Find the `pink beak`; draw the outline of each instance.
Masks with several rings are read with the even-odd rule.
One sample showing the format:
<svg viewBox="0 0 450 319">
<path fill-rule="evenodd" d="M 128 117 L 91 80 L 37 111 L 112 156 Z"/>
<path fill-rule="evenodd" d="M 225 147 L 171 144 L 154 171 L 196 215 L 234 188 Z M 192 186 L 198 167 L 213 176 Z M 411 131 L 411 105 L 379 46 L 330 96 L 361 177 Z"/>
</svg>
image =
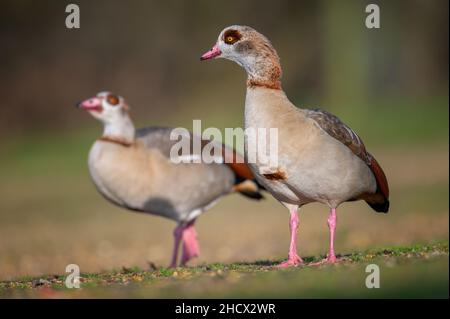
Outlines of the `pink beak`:
<svg viewBox="0 0 450 319">
<path fill-rule="evenodd" d="M 77 107 L 85 110 L 92 111 L 100 112 L 103 110 L 101 101 L 99 98 L 95 97 L 88 99 L 77 104 Z"/>
<path fill-rule="evenodd" d="M 213 46 L 213 48 L 201 56 L 200 60 L 203 61 L 203 60 L 207 60 L 212 59 L 218 56 L 222 53 L 216 43 L 216 45 Z"/>
</svg>

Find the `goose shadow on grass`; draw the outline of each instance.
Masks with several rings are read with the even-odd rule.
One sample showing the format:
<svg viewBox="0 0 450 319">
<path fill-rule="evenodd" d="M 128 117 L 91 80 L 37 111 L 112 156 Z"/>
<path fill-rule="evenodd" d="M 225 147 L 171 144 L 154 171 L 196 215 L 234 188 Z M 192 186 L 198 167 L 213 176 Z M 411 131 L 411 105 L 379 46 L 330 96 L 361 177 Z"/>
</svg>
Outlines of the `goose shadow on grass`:
<svg viewBox="0 0 450 319">
<path fill-rule="evenodd" d="M 260 260 L 249 262 L 239 262 L 228 264 L 224 264 L 223 267 L 261 267 L 274 268 L 286 259 L 277 259 L 275 260 Z M 300 265 L 300 267 L 305 266 L 309 266 L 313 264 L 317 263 L 325 259 L 326 259 L 326 255 L 320 255 L 318 256 L 310 256 L 302 257 L 304 264 Z M 342 255 L 336 255 L 338 261 L 353 261 L 352 256 L 353 258 L 354 254 L 344 254 Z"/>
<path fill-rule="evenodd" d="M 369 254 L 369 259 L 382 256 L 395 256 L 400 254 L 392 250 L 388 249 L 383 249 L 379 251 L 360 252 L 356 252 L 344 254 L 340 254 L 336 255 L 337 259 L 338 259 L 337 263 L 342 262 L 348 262 L 352 263 L 359 262 L 365 260 L 367 254 Z M 259 267 L 275 267 L 285 260 L 281 259 L 279 260 L 260 260 L 252 262 L 239 262 L 231 264 L 236 266 Z M 304 264 L 300 265 L 300 267 L 317 265 L 322 261 L 326 259 L 326 255 L 321 255 L 317 256 L 310 256 L 302 257 Z"/>
</svg>

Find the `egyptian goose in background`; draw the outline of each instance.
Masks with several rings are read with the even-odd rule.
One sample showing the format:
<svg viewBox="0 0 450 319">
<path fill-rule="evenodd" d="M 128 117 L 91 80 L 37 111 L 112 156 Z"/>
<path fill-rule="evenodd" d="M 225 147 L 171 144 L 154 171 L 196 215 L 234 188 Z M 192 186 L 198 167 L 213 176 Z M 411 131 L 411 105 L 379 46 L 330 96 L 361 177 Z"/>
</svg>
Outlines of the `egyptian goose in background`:
<svg viewBox="0 0 450 319">
<path fill-rule="evenodd" d="M 224 58 L 235 62 L 245 69 L 248 75 L 245 108 L 245 128 L 278 128 L 278 167 L 269 173 L 261 171 L 261 162 L 249 163 L 257 181 L 290 211 L 290 226 L 291 236 L 288 260 L 278 266 L 283 267 L 301 264 L 302 260 L 297 254 L 296 239 L 299 222 L 297 212 L 302 205 L 313 202 L 322 202 L 330 207 L 328 222 L 330 234 L 330 246 L 328 256 L 323 262 L 335 263 L 336 259 L 334 248 L 334 236 L 336 225 L 336 208 L 345 201 L 364 200 L 377 212 L 387 213 L 389 208 L 389 191 L 386 177 L 376 160 L 366 149 L 362 141 L 356 133 L 335 116 L 325 111 L 317 109 L 313 110 L 297 108 L 289 100 L 281 87 L 281 69 L 279 57 L 269 40 L 251 27 L 234 25 L 226 28 L 220 33 L 216 45 L 202 56 L 201 61 L 216 58 Z M 249 141 L 246 137 L 245 150 L 247 156 Z"/>
<path fill-rule="evenodd" d="M 221 197 L 235 191 L 254 199 L 262 198 L 257 184 L 252 181 L 253 175 L 245 163 L 236 163 L 238 158 L 242 162 L 242 157 L 234 151 L 224 153 L 225 147 L 221 144 L 225 164 L 183 163 L 176 164 L 170 160 L 170 149 L 178 141 L 170 140 L 171 128 L 151 127 L 136 130 L 129 115 L 129 107 L 123 98 L 109 92 L 101 92 L 96 96 L 79 103 L 78 107 L 87 111 L 95 118 L 104 123 L 104 134 L 93 144 L 89 154 L 88 164 L 91 177 L 99 192 L 107 199 L 117 205 L 130 210 L 157 215 L 174 220 L 178 225 L 174 232 L 175 240 L 171 267 L 176 267 L 179 243 L 182 242 L 182 265 L 200 253 L 194 223 L 197 217 L 214 204 Z M 233 159 L 225 158 L 230 153 Z"/>
</svg>

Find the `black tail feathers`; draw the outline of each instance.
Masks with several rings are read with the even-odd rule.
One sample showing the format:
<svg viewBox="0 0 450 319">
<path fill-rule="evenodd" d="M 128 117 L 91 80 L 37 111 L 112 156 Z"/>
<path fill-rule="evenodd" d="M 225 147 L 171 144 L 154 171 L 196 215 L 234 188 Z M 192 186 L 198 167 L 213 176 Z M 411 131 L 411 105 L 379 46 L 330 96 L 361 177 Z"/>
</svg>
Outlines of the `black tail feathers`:
<svg viewBox="0 0 450 319">
<path fill-rule="evenodd" d="M 388 213 L 390 204 L 389 201 L 390 200 L 386 200 L 382 203 L 371 203 L 367 202 L 368 205 L 377 212 L 382 213 Z"/>
</svg>

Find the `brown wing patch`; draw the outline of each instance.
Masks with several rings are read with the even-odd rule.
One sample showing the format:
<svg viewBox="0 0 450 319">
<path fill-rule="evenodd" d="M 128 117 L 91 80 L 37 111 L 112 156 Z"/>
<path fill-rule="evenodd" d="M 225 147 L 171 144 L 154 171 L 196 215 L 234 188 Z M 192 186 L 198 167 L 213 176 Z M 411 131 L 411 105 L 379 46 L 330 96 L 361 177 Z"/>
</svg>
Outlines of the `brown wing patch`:
<svg viewBox="0 0 450 319">
<path fill-rule="evenodd" d="M 247 179 L 253 180 L 254 178 L 253 174 L 247 164 L 243 163 L 226 163 L 234 172 L 237 175 L 242 178 Z"/>
<path fill-rule="evenodd" d="M 389 188 L 386 176 L 381 167 L 378 163 L 374 157 L 369 154 L 371 158 L 371 163 L 369 166 L 374 174 L 376 179 L 379 190 L 383 195 L 385 198 L 389 198 Z"/>
<path fill-rule="evenodd" d="M 319 109 L 314 110 L 310 110 L 308 113 L 308 117 L 312 118 L 316 122 L 319 127 L 331 136 L 345 145 L 356 155 L 369 165 L 370 165 L 370 155 L 368 154 L 362 141 L 356 133 L 350 128 L 346 125 L 336 116 L 330 113 Z"/>
<path fill-rule="evenodd" d="M 235 150 L 230 148 L 225 145 L 222 145 L 222 155 L 224 159 L 225 164 L 229 166 L 234 172 L 236 175 L 244 179 L 248 179 L 253 180 L 254 176 L 248 165 L 244 162 L 244 157 Z M 228 153 L 232 153 L 232 159 L 228 158 Z M 232 151 L 232 152 L 228 152 L 226 151 L 227 149 Z"/>
<path fill-rule="evenodd" d="M 137 132 L 138 139 L 144 143 L 147 147 L 156 148 L 166 157 L 170 159 L 171 151 L 171 147 L 179 141 L 169 139 L 173 128 L 158 127 L 139 129 Z M 199 135 L 194 137 L 201 140 L 201 152 L 207 144 L 212 142 L 219 146 L 222 151 L 222 155 L 224 164 L 230 167 L 230 168 L 241 180 L 248 179 L 254 180 L 254 176 L 247 164 L 245 162 L 244 156 L 232 148 L 216 141 L 202 139 Z M 191 131 L 189 145 L 191 153 L 192 155 L 194 151 L 194 147 L 193 143 L 194 135 Z"/>
<path fill-rule="evenodd" d="M 316 108 L 316 110 L 308 110 L 307 116 L 314 120 L 318 126 L 328 134 L 348 147 L 352 152 L 366 163 L 374 174 L 377 184 L 377 193 L 381 193 L 385 198 L 387 200 L 389 196 L 389 191 L 387 179 L 381 167 L 372 155 L 368 153 L 360 137 L 350 128 L 346 125 L 337 117 L 332 114 Z"/>
<path fill-rule="evenodd" d="M 214 141 L 213 143 L 218 143 L 222 148 L 222 157 L 226 165 L 231 168 L 232 171 L 239 177 L 243 179 L 248 179 L 253 180 L 254 176 L 248 165 L 245 162 L 243 155 L 242 155 L 232 148 L 224 144 L 220 143 Z M 212 141 L 206 140 L 202 139 L 202 149 L 206 145 Z"/>
</svg>

